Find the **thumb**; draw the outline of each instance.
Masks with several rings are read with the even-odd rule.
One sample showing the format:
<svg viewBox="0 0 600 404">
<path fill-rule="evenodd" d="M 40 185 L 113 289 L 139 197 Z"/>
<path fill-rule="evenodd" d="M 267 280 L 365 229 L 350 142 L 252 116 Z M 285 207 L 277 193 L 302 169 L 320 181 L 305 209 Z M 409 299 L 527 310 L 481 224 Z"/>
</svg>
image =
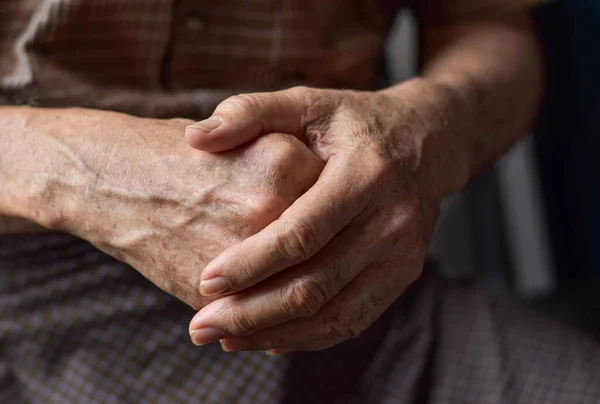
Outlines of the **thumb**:
<svg viewBox="0 0 600 404">
<path fill-rule="evenodd" d="M 280 132 L 293 135 L 298 135 L 301 129 L 304 113 L 306 109 L 308 93 L 305 88 L 294 88 L 287 90 L 273 92 L 242 94 L 229 97 L 219 104 L 210 118 L 191 125 L 186 128 L 185 138 L 188 144 L 194 148 L 210 152 L 219 152 L 232 149 L 258 136 L 275 132 Z"/>
</svg>

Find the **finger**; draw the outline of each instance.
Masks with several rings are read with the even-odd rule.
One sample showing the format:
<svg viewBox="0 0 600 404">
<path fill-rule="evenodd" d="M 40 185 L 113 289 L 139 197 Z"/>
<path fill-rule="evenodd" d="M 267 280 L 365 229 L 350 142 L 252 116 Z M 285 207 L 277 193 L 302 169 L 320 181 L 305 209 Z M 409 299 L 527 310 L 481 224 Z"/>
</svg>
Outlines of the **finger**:
<svg viewBox="0 0 600 404">
<path fill-rule="evenodd" d="M 187 127 L 185 136 L 188 144 L 194 148 L 210 152 L 219 152 L 232 149 L 260 135 L 275 132 L 281 132 L 296 135 L 300 132 L 307 102 L 307 92 L 300 87 L 288 90 L 273 92 L 243 94 L 232 96 L 220 103 L 210 118 Z"/>
<path fill-rule="evenodd" d="M 297 351 L 312 351 L 326 349 L 352 338 L 356 338 L 377 320 L 416 278 L 414 273 L 420 273 L 421 265 L 417 268 L 404 267 L 399 263 L 375 263 L 357 277 L 316 316 L 288 322 L 248 336 L 235 338 L 225 338 L 221 340 L 223 350 L 229 352 L 247 350 L 262 350 L 281 349 Z"/>
<path fill-rule="evenodd" d="M 200 288 L 201 293 L 207 296 L 220 293 L 230 293 L 242 290 L 261 281 L 286 268 L 308 259 L 321 250 L 326 243 L 343 228 L 368 205 L 370 197 L 369 182 L 364 173 L 364 168 L 355 162 L 334 156 L 329 161 L 315 185 L 301 197 L 276 220 L 260 232 L 226 250 L 207 265 L 202 274 Z"/>
<path fill-rule="evenodd" d="M 368 216 L 351 226 L 347 227 L 326 246 L 319 254 L 282 275 L 273 278 L 241 295 L 233 295 L 216 300 L 201 310 L 191 321 L 190 330 L 205 328 L 217 329 L 230 336 L 248 335 L 273 326 L 296 319 L 315 315 L 332 298 L 384 251 L 390 248 L 391 238 L 382 238 L 380 233 L 376 232 L 381 223 L 371 220 Z"/>
</svg>

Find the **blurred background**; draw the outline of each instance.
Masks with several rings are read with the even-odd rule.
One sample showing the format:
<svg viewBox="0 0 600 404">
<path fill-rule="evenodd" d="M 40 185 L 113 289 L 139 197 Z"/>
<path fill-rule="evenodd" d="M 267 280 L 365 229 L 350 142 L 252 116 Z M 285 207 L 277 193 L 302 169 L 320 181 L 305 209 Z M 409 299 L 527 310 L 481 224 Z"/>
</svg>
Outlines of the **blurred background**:
<svg viewBox="0 0 600 404">
<path fill-rule="evenodd" d="M 442 269 L 450 278 L 459 281 L 479 276 L 497 293 L 513 296 L 559 320 L 570 324 L 600 339 L 600 51 L 600 0 L 556 0 L 534 11 L 534 18 L 539 29 L 546 60 L 546 89 L 539 119 L 532 129 L 532 135 L 519 144 L 490 170 L 479 177 L 462 193 L 446 201 L 431 247 L 431 253 L 442 265 Z M 401 81 L 414 75 L 418 68 L 417 32 L 415 18 L 408 12 L 403 12 L 398 18 L 387 46 L 387 73 L 393 82 Z"/>
</svg>

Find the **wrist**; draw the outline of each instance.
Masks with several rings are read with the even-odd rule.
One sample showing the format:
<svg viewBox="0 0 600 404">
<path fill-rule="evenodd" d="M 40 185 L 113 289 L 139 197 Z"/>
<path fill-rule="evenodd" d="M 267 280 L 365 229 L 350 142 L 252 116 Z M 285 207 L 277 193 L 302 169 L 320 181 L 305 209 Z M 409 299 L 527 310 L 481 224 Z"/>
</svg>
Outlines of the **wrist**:
<svg viewBox="0 0 600 404">
<path fill-rule="evenodd" d="M 410 135 L 418 138 L 410 142 L 419 150 L 414 151 L 419 157 L 419 178 L 426 196 L 435 200 L 440 200 L 449 195 L 459 192 L 467 183 L 471 176 L 471 150 L 467 135 L 473 130 L 472 103 L 468 94 L 463 89 L 438 83 L 426 78 L 418 77 L 381 91 L 385 94 L 398 100 L 397 105 L 411 110 L 409 114 L 403 113 L 399 115 L 395 126 L 400 131 L 407 131 L 407 119 L 412 120 L 412 125 L 418 130 L 410 130 Z"/>
</svg>

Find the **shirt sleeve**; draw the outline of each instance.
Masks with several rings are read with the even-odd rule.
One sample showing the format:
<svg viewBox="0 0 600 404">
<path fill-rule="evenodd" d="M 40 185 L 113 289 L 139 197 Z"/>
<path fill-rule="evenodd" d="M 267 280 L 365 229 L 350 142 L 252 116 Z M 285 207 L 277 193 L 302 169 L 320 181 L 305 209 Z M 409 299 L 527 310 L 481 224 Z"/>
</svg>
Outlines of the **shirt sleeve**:
<svg viewBox="0 0 600 404">
<path fill-rule="evenodd" d="M 411 0 L 410 4 L 420 18 L 437 21 L 450 21 L 459 19 L 488 17 L 521 10 L 526 10 L 535 6 L 552 1 L 553 0 Z"/>
</svg>

